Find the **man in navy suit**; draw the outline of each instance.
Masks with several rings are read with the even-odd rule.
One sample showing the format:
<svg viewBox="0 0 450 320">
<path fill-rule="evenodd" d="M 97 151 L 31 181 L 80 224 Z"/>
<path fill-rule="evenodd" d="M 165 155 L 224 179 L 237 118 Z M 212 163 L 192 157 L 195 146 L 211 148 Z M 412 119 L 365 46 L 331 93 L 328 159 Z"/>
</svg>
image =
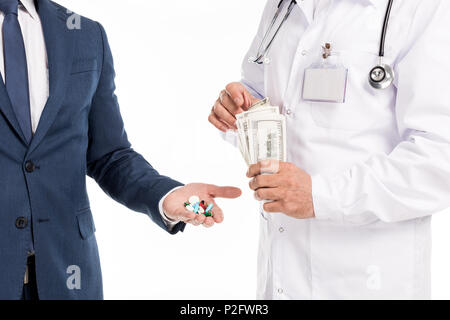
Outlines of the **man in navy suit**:
<svg viewBox="0 0 450 320">
<path fill-rule="evenodd" d="M 70 11 L 48 0 L 0 0 L 0 25 L 2 29 L 0 67 L 3 79 L 0 83 L 0 227 L 0 299 L 103 299 L 101 273 L 94 225 L 86 189 L 86 174 L 93 178 L 110 197 L 133 210 L 147 214 L 158 225 L 172 234 L 182 231 L 187 223 L 210 226 L 223 220 L 223 214 L 217 206 L 213 209 L 213 218 L 195 214 L 186 210 L 182 204 L 194 194 L 209 203 L 218 197 L 236 198 L 240 195 L 240 189 L 200 184 L 184 185 L 158 173 L 143 157 L 132 149 L 126 135 L 115 93 L 113 60 L 104 30 L 99 23 L 80 17 L 81 28 L 69 28 Z"/>
</svg>

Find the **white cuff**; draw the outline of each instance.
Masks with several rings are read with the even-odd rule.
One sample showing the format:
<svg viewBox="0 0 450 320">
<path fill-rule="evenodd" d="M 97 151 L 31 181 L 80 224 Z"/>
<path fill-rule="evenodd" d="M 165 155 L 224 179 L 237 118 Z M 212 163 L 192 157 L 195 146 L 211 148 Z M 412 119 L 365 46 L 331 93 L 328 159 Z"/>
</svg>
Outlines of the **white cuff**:
<svg viewBox="0 0 450 320">
<path fill-rule="evenodd" d="M 174 188 L 170 191 L 163 197 L 162 198 L 159 203 L 159 211 L 163 220 L 163 221 L 170 231 L 181 221 L 175 221 L 167 217 L 165 213 L 164 214 L 163 205 L 164 201 L 167 197 L 170 194 L 180 188 L 182 188 L 182 186 Z"/>
<path fill-rule="evenodd" d="M 339 209 L 339 204 L 334 195 L 332 185 L 329 180 L 322 176 L 318 175 L 312 177 L 312 192 L 313 202 L 316 219 L 321 220 L 326 220 L 343 221 L 343 216 Z"/>
</svg>

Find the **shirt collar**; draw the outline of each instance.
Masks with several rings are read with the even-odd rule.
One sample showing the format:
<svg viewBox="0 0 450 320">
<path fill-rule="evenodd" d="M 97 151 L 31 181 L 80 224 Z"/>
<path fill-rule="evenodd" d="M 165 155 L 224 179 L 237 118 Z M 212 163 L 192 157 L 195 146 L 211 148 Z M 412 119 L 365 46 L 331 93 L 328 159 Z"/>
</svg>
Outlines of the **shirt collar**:
<svg viewBox="0 0 450 320">
<path fill-rule="evenodd" d="M 34 1 L 35 0 L 22 0 L 20 1 L 25 9 L 28 13 L 33 19 L 37 19 L 38 17 L 38 15 Z"/>
</svg>

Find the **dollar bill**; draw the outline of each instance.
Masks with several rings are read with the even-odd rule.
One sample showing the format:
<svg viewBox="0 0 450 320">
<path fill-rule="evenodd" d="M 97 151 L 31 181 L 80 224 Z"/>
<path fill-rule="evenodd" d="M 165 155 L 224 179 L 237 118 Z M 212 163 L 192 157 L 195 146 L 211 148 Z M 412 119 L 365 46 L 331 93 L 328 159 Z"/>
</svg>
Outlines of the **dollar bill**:
<svg viewBox="0 0 450 320">
<path fill-rule="evenodd" d="M 285 117 L 280 114 L 279 107 L 271 106 L 268 99 L 266 98 L 253 105 L 249 110 L 236 116 L 237 121 L 236 123 L 238 130 L 238 140 L 239 148 L 244 159 L 248 165 L 256 163 L 260 161 L 269 159 L 282 161 L 286 161 L 286 124 Z"/>
<path fill-rule="evenodd" d="M 249 109 L 249 110 L 253 110 L 257 109 L 261 107 L 268 106 L 270 105 L 270 102 L 269 98 L 265 98 L 261 100 L 252 105 Z"/>
<path fill-rule="evenodd" d="M 249 148 L 250 152 L 249 159 L 250 165 L 265 160 L 271 160 L 286 161 L 286 125 L 284 116 L 276 115 L 277 116 L 255 118 L 250 120 L 249 127 Z"/>
<path fill-rule="evenodd" d="M 262 113 L 279 114 L 279 107 L 273 106 L 265 106 L 263 107 L 261 106 L 255 109 L 250 109 L 247 111 L 236 115 L 236 119 L 239 120 L 247 118 L 252 116 L 256 116 L 262 114 Z"/>
<path fill-rule="evenodd" d="M 248 165 L 250 163 L 250 159 L 251 149 L 249 139 L 249 124 L 251 120 L 256 117 L 260 118 L 262 117 L 266 117 L 270 118 L 273 115 L 279 115 L 279 107 L 268 106 L 266 107 L 260 107 L 256 110 L 247 111 L 247 112 L 237 115 L 237 121 L 236 123 L 238 128 L 239 136 L 240 148 L 244 158 Z"/>
</svg>

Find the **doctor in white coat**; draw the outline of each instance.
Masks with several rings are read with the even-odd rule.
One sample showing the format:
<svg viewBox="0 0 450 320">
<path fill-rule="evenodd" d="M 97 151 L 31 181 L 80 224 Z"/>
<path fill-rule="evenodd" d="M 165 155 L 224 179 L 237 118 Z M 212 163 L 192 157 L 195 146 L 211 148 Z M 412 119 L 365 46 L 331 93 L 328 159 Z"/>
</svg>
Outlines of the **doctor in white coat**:
<svg viewBox="0 0 450 320">
<path fill-rule="evenodd" d="M 379 62 L 380 36 L 389 0 L 298 0 L 260 65 L 249 62 L 249 57 L 255 57 L 266 32 L 269 28 L 280 1 L 269 0 L 265 9 L 259 31 L 243 63 L 242 82 L 229 84 L 219 97 L 209 117 L 210 122 L 223 132 L 235 129 L 235 114 L 242 112 L 258 99 L 269 97 L 273 105 L 279 105 L 287 120 L 288 163 L 281 163 L 279 173 L 272 175 L 260 175 L 259 164 L 249 168 L 250 186 L 258 200 L 273 200 L 265 204 L 262 214 L 257 297 L 263 299 L 426 299 L 430 297 L 431 215 L 450 207 L 450 0 L 398 0 L 393 2 L 385 42 L 384 63 L 391 66 L 395 73 L 394 83 L 385 90 L 374 89 L 368 82 L 369 71 Z M 348 71 L 345 103 L 306 101 L 302 93 L 305 71 L 322 59 L 324 43 L 330 43 L 331 52 Z M 274 30 L 286 14 L 290 0 L 285 0 Z"/>
</svg>

